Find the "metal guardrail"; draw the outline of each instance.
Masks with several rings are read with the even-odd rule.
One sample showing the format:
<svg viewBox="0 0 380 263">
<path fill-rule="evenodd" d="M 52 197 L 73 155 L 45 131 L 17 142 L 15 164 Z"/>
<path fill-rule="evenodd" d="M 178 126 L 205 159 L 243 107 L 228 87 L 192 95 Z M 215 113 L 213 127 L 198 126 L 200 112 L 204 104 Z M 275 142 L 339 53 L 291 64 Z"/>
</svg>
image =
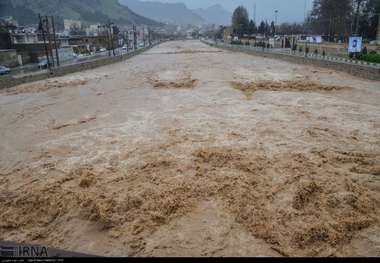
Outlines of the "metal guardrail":
<svg viewBox="0 0 380 263">
<path fill-rule="evenodd" d="M 235 45 L 203 40 L 204 43 L 218 47 L 225 47 L 230 49 L 244 51 L 251 50 L 257 52 L 272 54 L 277 54 L 290 56 L 295 57 L 302 57 L 306 58 L 333 62 L 353 65 L 357 65 L 371 68 L 380 69 L 380 63 L 372 63 L 364 61 L 357 60 L 331 56 L 325 56 L 317 54 L 311 53 L 298 52 L 298 51 L 294 52 L 289 49 L 275 49 L 242 45 Z"/>
</svg>

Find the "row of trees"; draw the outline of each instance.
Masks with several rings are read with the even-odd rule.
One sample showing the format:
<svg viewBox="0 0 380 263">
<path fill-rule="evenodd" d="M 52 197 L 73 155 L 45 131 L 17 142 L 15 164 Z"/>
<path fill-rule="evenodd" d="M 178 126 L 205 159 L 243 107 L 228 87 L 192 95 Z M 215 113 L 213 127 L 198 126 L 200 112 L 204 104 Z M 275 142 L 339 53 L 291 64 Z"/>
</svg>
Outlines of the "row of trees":
<svg viewBox="0 0 380 263">
<path fill-rule="evenodd" d="M 327 36 L 332 39 L 335 38 L 345 38 L 353 34 L 361 35 L 368 39 L 375 39 L 377 30 L 378 18 L 380 11 L 380 0 L 314 0 L 312 11 L 305 22 L 305 26 L 314 33 Z"/>
<path fill-rule="evenodd" d="M 244 35 L 250 35 L 258 33 L 267 35 L 271 35 L 275 34 L 276 31 L 275 24 L 273 21 L 269 24 L 267 21 L 262 21 L 257 27 L 256 23 L 252 20 L 249 20 L 249 17 L 248 12 L 246 8 L 242 6 L 238 6 L 235 10 L 232 17 L 232 23 L 233 33 L 238 36 L 241 37 Z"/>
<path fill-rule="evenodd" d="M 372 40 L 376 38 L 377 27 L 379 19 L 380 9 L 380 0 L 314 0 L 312 9 L 304 23 L 286 23 L 276 26 L 273 21 L 270 23 L 263 21 L 257 26 L 254 21 L 249 20 L 248 12 L 244 6 L 237 7 L 234 12 L 232 18 L 232 27 L 234 35 L 241 37 L 244 35 L 249 35 L 258 33 L 268 35 L 274 35 L 275 33 L 288 34 L 318 34 L 328 37 L 331 41 L 346 38 L 351 35 L 355 34 L 360 35 L 367 39 Z"/>
</svg>

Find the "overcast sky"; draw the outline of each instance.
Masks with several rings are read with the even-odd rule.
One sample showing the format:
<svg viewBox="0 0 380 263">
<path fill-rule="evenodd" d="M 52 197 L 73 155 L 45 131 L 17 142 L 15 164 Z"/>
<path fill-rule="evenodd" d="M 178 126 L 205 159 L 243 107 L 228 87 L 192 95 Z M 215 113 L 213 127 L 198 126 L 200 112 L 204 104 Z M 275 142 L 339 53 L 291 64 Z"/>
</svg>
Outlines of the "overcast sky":
<svg viewBox="0 0 380 263">
<path fill-rule="evenodd" d="M 310 10 L 313 0 L 149 0 L 149 1 L 172 2 L 181 2 L 185 3 L 188 7 L 192 9 L 197 8 L 203 8 L 219 3 L 226 9 L 232 12 L 238 5 L 243 5 L 247 8 L 249 12 L 251 17 L 253 16 L 253 8 L 255 2 L 256 4 L 256 15 L 257 21 L 264 20 L 274 20 L 274 11 L 277 10 L 279 11 L 278 20 L 280 22 L 296 22 L 303 21 L 304 17 L 305 3 L 306 2 L 307 9 Z"/>
</svg>

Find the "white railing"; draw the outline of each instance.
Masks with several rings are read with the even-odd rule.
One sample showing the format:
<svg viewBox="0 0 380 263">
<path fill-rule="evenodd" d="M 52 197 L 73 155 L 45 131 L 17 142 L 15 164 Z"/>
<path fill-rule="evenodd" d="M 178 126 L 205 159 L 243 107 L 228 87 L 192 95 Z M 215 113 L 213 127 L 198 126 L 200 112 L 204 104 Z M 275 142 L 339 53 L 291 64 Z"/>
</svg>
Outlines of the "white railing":
<svg viewBox="0 0 380 263">
<path fill-rule="evenodd" d="M 321 60 L 347 64 L 357 65 L 374 68 L 380 68 L 380 63 L 372 63 L 353 59 L 323 55 L 312 53 L 305 54 L 305 52 L 293 51 L 290 49 L 277 49 L 271 48 L 257 47 L 245 45 L 235 45 L 218 42 L 210 41 L 203 40 L 203 42 L 210 45 L 224 47 L 235 50 L 247 51 L 250 50 L 257 52 L 266 53 L 278 54 L 297 57 L 303 57 L 305 58 Z"/>
</svg>

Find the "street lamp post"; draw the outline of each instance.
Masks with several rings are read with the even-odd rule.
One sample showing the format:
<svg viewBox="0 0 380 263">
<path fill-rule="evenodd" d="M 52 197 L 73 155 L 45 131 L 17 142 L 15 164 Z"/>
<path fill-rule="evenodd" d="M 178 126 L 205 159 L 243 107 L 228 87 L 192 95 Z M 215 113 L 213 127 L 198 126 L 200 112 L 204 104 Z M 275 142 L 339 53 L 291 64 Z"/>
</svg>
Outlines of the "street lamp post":
<svg viewBox="0 0 380 263">
<path fill-rule="evenodd" d="M 275 25 L 277 25 L 278 19 L 278 15 L 279 11 L 277 10 L 275 10 Z"/>
<path fill-rule="evenodd" d="M 276 33 L 276 29 L 278 22 L 278 15 L 279 11 L 277 10 L 275 10 L 275 19 L 274 32 L 274 36 Z"/>
<path fill-rule="evenodd" d="M 377 35 L 376 39 L 377 45 L 380 45 L 380 13 L 376 14 L 378 15 L 378 24 L 377 31 Z"/>
</svg>

